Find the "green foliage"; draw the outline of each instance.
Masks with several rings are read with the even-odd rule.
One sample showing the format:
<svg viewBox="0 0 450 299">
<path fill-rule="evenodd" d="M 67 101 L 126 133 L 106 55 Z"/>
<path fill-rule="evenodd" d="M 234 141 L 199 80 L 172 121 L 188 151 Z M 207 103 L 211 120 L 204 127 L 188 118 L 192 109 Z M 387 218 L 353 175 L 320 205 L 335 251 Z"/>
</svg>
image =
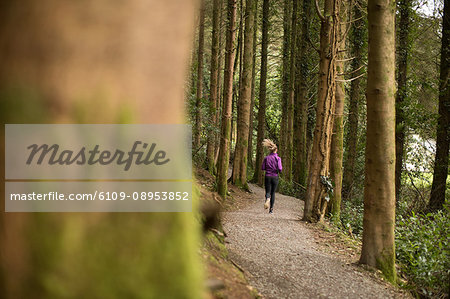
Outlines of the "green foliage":
<svg viewBox="0 0 450 299">
<path fill-rule="evenodd" d="M 279 179 L 278 192 L 285 195 L 290 196 L 297 198 L 303 198 L 304 196 L 304 190 L 296 183 L 292 181 L 290 182 L 280 177 Z"/>
<path fill-rule="evenodd" d="M 359 198 L 355 197 L 357 198 L 346 201 L 344 201 L 341 210 L 341 221 L 343 229 L 347 232 L 351 232 L 355 237 L 359 237 L 362 235 L 363 227 L 363 202 L 362 198 L 363 197 Z"/>
<path fill-rule="evenodd" d="M 409 278 L 416 290 L 426 296 L 439 297 L 445 295 L 449 288 L 450 262 L 450 204 L 447 202 L 444 210 L 431 214 L 413 214 L 409 217 L 398 216 L 396 232 L 396 250 L 397 260 L 401 266 L 401 271 Z"/>
</svg>

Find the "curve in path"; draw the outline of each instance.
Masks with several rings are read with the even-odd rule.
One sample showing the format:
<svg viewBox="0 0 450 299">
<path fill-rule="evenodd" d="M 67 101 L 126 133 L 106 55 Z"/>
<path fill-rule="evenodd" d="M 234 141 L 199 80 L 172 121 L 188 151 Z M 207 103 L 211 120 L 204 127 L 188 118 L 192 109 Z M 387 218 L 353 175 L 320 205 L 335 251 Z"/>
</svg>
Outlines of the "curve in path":
<svg viewBox="0 0 450 299">
<path fill-rule="evenodd" d="M 355 266 L 349 265 L 332 255 L 320 251 L 314 240 L 312 233 L 304 224 L 299 221 L 303 208 L 303 202 L 298 199 L 282 195 L 277 193 L 274 209 L 274 214 L 270 214 L 263 208 L 264 194 L 263 189 L 255 185 L 251 185 L 255 200 L 249 205 L 241 210 L 223 213 L 223 226 L 228 235 L 227 240 L 230 257 L 248 272 L 251 284 L 256 287 L 265 298 L 394 298 L 400 295 L 392 288 L 379 283 L 365 273 L 357 270 Z"/>
</svg>

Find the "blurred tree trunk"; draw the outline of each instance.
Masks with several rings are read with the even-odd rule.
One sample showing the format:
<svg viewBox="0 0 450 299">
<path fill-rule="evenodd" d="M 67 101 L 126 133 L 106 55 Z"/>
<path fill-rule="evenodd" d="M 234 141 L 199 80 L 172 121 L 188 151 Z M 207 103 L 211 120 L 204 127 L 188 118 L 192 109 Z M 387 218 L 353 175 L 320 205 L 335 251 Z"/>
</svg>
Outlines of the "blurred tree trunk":
<svg viewBox="0 0 450 299">
<path fill-rule="evenodd" d="M 141 0 L 119 1 L 27 1 L 5 1 L 0 4 L 0 112 L 3 123 L 185 123 L 184 86 L 195 24 L 194 19 L 197 1 L 145 1 Z M 198 257 L 199 229 L 194 213 L 2 213 L 0 217 L 1 242 L 0 269 L 2 298 L 200 298 L 204 295 L 201 264 Z M 1 178 L 5 179 L 4 125 L 1 127 L 0 152 Z M 4 207 L 5 184 L 1 184 L 0 206 Z"/>
<path fill-rule="evenodd" d="M 395 218 L 395 0 L 369 0 L 368 7 L 369 48 L 367 90 L 367 121 L 365 171 L 363 232 L 362 249 L 360 262 L 380 269 L 388 281 L 396 281 L 394 232 Z"/>
<path fill-rule="evenodd" d="M 343 184 L 342 194 L 344 198 L 350 198 L 355 175 L 355 165 L 357 157 L 357 146 L 358 136 L 359 114 L 360 88 L 361 80 L 363 59 L 362 50 L 364 43 L 366 31 L 365 28 L 365 21 L 362 17 L 361 6 L 361 0 L 355 0 L 359 3 L 353 7 L 353 23 L 350 32 L 351 56 L 353 59 L 351 65 L 351 71 L 352 77 L 357 78 L 352 81 L 350 86 L 349 105 L 348 128 L 347 132 L 346 145 L 347 153 L 344 165 Z"/>
<path fill-rule="evenodd" d="M 230 147 L 230 139 L 232 104 L 233 79 L 235 54 L 233 46 L 235 38 L 236 5 L 236 0 L 228 0 L 227 9 L 227 27 L 225 55 L 224 86 L 222 116 L 221 134 L 218 164 L 217 187 L 219 195 L 225 198 L 227 193 L 227 178 L 229 161 Z"/>
<path fill-rule="evenodd" d="M 446 183 L 448 174 L 449 162 L 450 127 L 450 86 L 449 82 L 450 78 L 450 4 L 448 0 L 444 0 L 444 5 L 441 53 L 440 74 L 439 114 L 437 130 L 436 148 L 436 152 L 433 179 L 430 201 L 428 207 L 428 211 L 435 211 L 442 208 L 445 201 Z"/>
<path fill-rule="evenodd" d="M 245 27 L 243 47 L 242 72 L 242 76 L 240 79 L 240 90 L 238 104 L 237 127 L 237 140 L 234 155 L 232 183 L 238 186 L 248 189 L 247 179 L 248 139 L 250 123 L 251 93 L 252 80 L 253 54 L 254 23 L 256 7 L 256 0 L 246 0 L 245 18 Z"/>
<path fill-rule="evenodd" d="M 267 70 L 268 38 L 268 34 L 270 23 L 270 10 L 269 12 L 270 7 L 269 0 L 263 0 L 262 29 L 261 59 L 260 83 L 259 92 L 258 120 L 257 131 L 256 158 L 256 162 L 254 176 L 252 181 L 262 186 L 263 182 L 263 178 L 264 174 L 261 168 L 264 156 L 263 148 L 262 143 L 265 137 L 265 130 L 266 122 L 265 124 L 266 104 L 266 92 Z"/>
<path fill-rule="evenodd" d="M 254 28 L 253 33 L 253 46 L 252 69 L 252 74 L 251 93 L 250 116 L 250 125 L 248 139 L 248 165 L 250 168 L 254 168 L 253 159 L 253 144 L 254 122 L 254 104 L 255 94 L 256 60 L 257 37 L 258 13 L 258 2 L 259 1 L 255 0 L 255 14 L 253 28 Z"/>
<path fill-rule="evenodd" d="M 283 173 L 285 180 L 290 181 L 292 180 L 292 171 L 293 149 L 293 138 L 294 104 L 295 81 L 296 61 L 297 37 L 297 26 L 298 4 L 298 0 L 293 0 L 291 23 L 290 53 L 290 63 L 288 92 L 287 103 L 286 131 L 284 134 L 286 140 L 283 170 Z"/>
<path fill-rule="evenodd" d="M 300 22 L 300 28 L 301 30 L 300 37 L 297 41 L 297 61 L 296 90 L 295 97 L 296 111 L 295 116 L 296 128 L 294 134 L 295 161 L 293 168 L 294 176 L 294 180 L 302 186 L 306 186 L 307 166 L 307 147 L 306 143 L 308 112 L 307 84 L 309 71 L 307 52 L 309 48 L 308 44 L 309 36 L 309 26 L 311 11 L 311 0 L 303 0 L 302 10 Z"/>
<path fill-rule="evenodd" d="M 203 82 L 203 65 L 204 43 L 204 38 L 205 16 L 205 9 L 204 0 L 200 0 L 201 2 L 199 21 L 198 47 L 197 58 L 197 77 L 196 100 L 196 109 L 194 135 L 194 143 L 193 145 L 195 151 L 200 147 L 200 143 L 202 122 L 202 114 Z"/>
<path fill-rule="evenodd" d="M 335 188 L 331 197 L 331 219 L 335 224 L 340 224 L 340 215 L 342 192 L 343 158 L 344 119 L 345 93 L 344 75 L 345 71 L 344 61 L 345 57 L 344 53 L 346 49 L 346 38 L 347 28 L 345 24 L 348 22 L 347 17 L 347 12 L 350 8 L 345 1 L 341 4 L 340 11 L 338 29 L 339 34 L 338 51 L 336 66 L 336 77 L 337 79 L 335 96 L 336 100 L 334 116 L 333 133 L 331 145 L 330 166 L 330 176 Z"/>
<path fill-rule="evenodd" d="M 404 150 L 405 134 L 406 128 L 404 112 L 405 101 L 407 96 L 407 79 L 408 63 L 409 47 L 410 49 L 409 36 L 410 12 L 412 5 L 412 0 L 400 0 L 398 4 L 398 9 L 400 14 L 398 23 L 399 29 L 398 37 L 397 58 L 398 62 L 397 69 L 397 89 L 398 87 L 396 98 L 396 119 L 395 142 L 396 148 L 395 185 L 396 204 L 398 204 L 401 190 L 401 179 L 403 162 Z"/>
<path fill-rule="evenodd" d="M 283 54 L 282 63 L 282 97 L 281 101 L 282 105 L 281 122 L 279 143 L 278 147 L 279 147 L 278 153 L 284 161 L 286 157 L 287 143 L 288 106 L 288 102 L 290 85 L 289 86 L 290 81 L 289 77 L 290 71 L 290 60 L 291 40 L 292 6 L 292 0 L 284 0 L 283 23 L 283 49 L 282 56 Z"/>
<path fill-rule="evenodd" d="M 331 138 L 333 127 L 333 115 L 335 104 L 335 62 L 337 55 L 337 16 L 339 13 L 339 0 L 325 0 L 324 5 L 324 16 L 320 15 L 321 20 L 320 43 L 320 55 L 319 74 L 318 97 L 316 111 L 316 123 L 313 142 L 312 155 L 310 159 L 310 165 L 306 195 L 304 215 L 304 220 L 309 221 L 322 221 L 327 206 L 326 191 L 323 180 L 328 177 L 330 153 Z M 318 14 L 320 9 L 317 7 Z"/>
<path fill-rule="evenodd" d="M 207 161 L 208 169 L 211 174 L 215 174 L 215 145 L 216 134 L 214 130 L 217 121 L 216 118 L 216 107 L 218 99 L 217 100 L 219 69 L 219 50 L 220 18 L 220 6 L 219 2 L 223 0 L 213 0 L 212 34 L 211 53 L 211 61 L 210 84 L 210 98 L 209 105 L 210 125 L 211 129 L 209 130 L 207 148 Z"/>
</svg>

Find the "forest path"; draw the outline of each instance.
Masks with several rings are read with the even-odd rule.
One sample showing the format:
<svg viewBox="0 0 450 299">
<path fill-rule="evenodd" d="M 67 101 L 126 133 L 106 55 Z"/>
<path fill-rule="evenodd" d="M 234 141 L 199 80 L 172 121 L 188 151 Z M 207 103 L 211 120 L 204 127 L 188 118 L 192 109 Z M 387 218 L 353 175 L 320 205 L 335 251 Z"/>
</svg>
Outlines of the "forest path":
<svg viewBox="0 0 450 299">
<path fill-rule="evenodd" d="M 274 208 L 274 214 L 270 214 L 263 208 L 264 194 L 263 189 L 255 185 L 249 185 L 253 192 L 252 203 L 239 210 L 223 213 L 223 227 L 227 235 L 227 245 L 231 259 L 241 266 L 246 272 L 251 284 L 266 298 L 397 298 L 406 296 L 397 291 L 392 287 L 378 282 L 372 277 L 354 265 L 348 264 L 337 257 L 320 250 L 314 240 L 313 233 L 305 224 L 299 220 L 303 212 L 303 202 L 298 199 L 277 193 Z"/>
</svg>

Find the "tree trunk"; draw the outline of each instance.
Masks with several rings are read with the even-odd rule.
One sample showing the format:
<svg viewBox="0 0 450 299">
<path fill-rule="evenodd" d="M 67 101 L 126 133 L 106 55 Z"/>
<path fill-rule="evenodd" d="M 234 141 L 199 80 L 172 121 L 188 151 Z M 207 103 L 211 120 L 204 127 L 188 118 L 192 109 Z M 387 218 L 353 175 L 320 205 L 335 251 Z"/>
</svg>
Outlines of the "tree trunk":
<svg viewBox="0 0 450 299">
<path fill-rule="evenodd" d="M 380 269 L 388 280 L 392 282 L 396 281 L 394 232 L 395 218 L 395 71 L 395 0 L 369 0 L 368 5 L 369 46 L 367 92 L 367 122 L 365 166 L 364 211 L 362 249 L 360 262 Z"/>
<path fill-rule="evenodd" d="M 345 93 L 344 76 L 345 70 L 344 61 L 345 55 L 344 55 L 346 40 L 346 26 L 342 23 L 347 22 L 346 11 L 351 8 L 345 3 L 343 3 L 340 10 L 339 31 L 338 60 L 336 63 L 336 78 L 341 81 L 336 82 L 336 100 L 334 116 L 333 133 L 331 145 L 330 170 L 331 178 L 334 185 L 334 189 L 331 198 L 331 218 L 333 222 L 339 225 L 340 223 L 340 214 L 342 193 L 343 155 L 343 147 L 344 129 L 343 118 L 345 102 Z"/>
<path fill-rule="evenodd" d="M 440 73 L 439 116 L 438 121 L 436 145 L 436 153 L 432 187 L 429 205 L 428 206 L 428 211 L 435 211 L 442 208 L 445 201 L 446 182 L 448 174 L 449 156 L 450 130 L 450 88 L 449 84 L 450 72 L 450 4 L 448 0 L 444 0 L 444 6 L 441 54 Z"/>
<path fill-rule="evenodd" d="M 360 94 L 361 74 L 364 72 L 361 70 L 362 62 L 362 48 L 364 45 L 365 36 L 366 32 L 365 27 L 365 21 L 362 17 L 361 6 L 361 0 L 357 0 L 358 4 L 353 7 L 354 23 L 352 24 L 350 37 L 351 41 L 351 56 L 354 57 L 352 61 L 351 71 L 352 77 L 356 78 L 351 83 L 350 89 L 349 104 L 348 129 L 347 131 L 346 146 L 347 152 L 344 166 L 343 185 L 342 196 L 347 199 L 350 198 L 355 175 L 355 167 L 357 156 L 358 127 L 359 123 L 359 108 Z"/>
<path fill-rule="evenodd" d="M 208 134 L 207 153 L 207 162 L 209 172 L 214 175 L 215 173 L 215 145 L 216 133 L 214 130 L 216 122 L 216 111 L 218 86 L 218 78 L 219 72 L 218 68 L 219 64 L 219 50 L 220 18 L 219 13 L 220 6 L 219 2 L 223 0 L 213 0 L 212 36 L 211 53 L 211 61 L 210 84 L 210 90 L 209 113 L 211 119 L 210 124 L 211 129 Z"/>
<path fill-rule="evenodd" d="M 201 133 L 202 121 L 202 101 L 203 93 L 202 95 L 203 83 L 203 65 L 204 43 L 204 36 L 205 14 L 205 9 L 204 0 L 201 0 L 201 3 L 199 19 L 199 31 L 197 65 L 197 77 L 196 100 L 196 113 L 194 133 L 194 142 L 193 147 L 196 151 L 200 146 Z"/>
<path fill-rule="evenodd" d="M 228 0 L 227 11 L 227 18 L 228 22 L 227 27 L 225 65 L 224 75 L 222 119 L 221 130 L 221 136 L 219 153 L 218 166 L 217 187 L 219 195 L 225 198 L 227 193 L 227 178 L 229 161 L 230 147 L 230 139 L 232 104 L 233 78 L 235 53 L 233 46 L 235 38 L 236 5 L 236 0 Z"/>
<path fill-rule="evenodd" d="M 287 113 L 290 84 L 289 73 L 290 75 L 290 66 L 291 34 L 292 0 L 284 0 L 283 25 L 283 47 L 282 74 L 282 107 L 281 124 L 279 136 L 279 148 L 278 153 L 284 162 L 286 156 L 287 144 L 287 135 L 288 111 Z"/>
<path fill-rule="evenodd" d="M 404 152 L 405 132 L 404 109 L 407 90 L 407 71 L 409 50 L 410 44 L 408 40 L 410 19 L 409 12 L 412 5 L 412 0 L 400 0 L 398 7 L 400 13 L 399 28 L 399 37 L 397 51 L 398 64 L 397 89 L 398 87 L 396 98 L 396 119 L 395 142 L 396 155 L 395 178 L 395 188 L 396 202 L 398 205 L 401 189 L 401 180 L 403 161 Z"/>
<path fill-rule="evenodd" d="M 215 156 L 214 160 L 216 172 L 217 172 L 217 164 L 219 152 L 220 142 L 220 130 L 221 120 L 220 116 L 222 115 L 222 106 L 223 95 L 222 91 L 223 83 L 221 79 L 222 77 L 222 67 L 224 59 L 223 50 L 223 40 L 224 30 L 222 30 L 224 23 L 223 2 L 225 1 L 221 0 L 219 2 L 220 19 L 219 34 L 219 49 L 218 74 L 217 94 L 216 111 L 216 123 L 215 125 L 219 132 L 215 136 Z"/>
<path fill-rule="evenodd" d="M 248 189 L 247 179 L 248 139 L 250 123 L 250 112 L 252 79 L 253 57 L 253 46 L 254 30 L 255 8 L 256 0 L 246 0 L 245 21 L 245 27 L 243 47 L 242 74 L 240 85 L 240 90 L 238 104 L 237 140 L 234 154 L 232 183 L 236 185 Z"/>
<path fill-rule="evenodd" d="M 250 115 L 250 125 L 248 137 L 248 165 L 251 169 L 254 167 L 253 160 L 253 144 L 254 122 L 254 111 L 255 87 L 256 65 L 256 55 L 257 37 L 258 11 L 258 2 L 259 1 L 255 0 L 255 14 L 253 28 L 254 28 L 253 33 L 253 47 L 252 70 L 252 79 L 251 92 Z"/>
<path fill-rule="evenodd" d="M 298 0 L 293 0 L 291 23 L 290 56 L 289 84 L 288 88 L 286 128 L 285 136 L 286 142 L 285 148 L 284 163 L 283 175 L 286 181 L 291 181 L 292 177 L 292 169 L 293 147 L 293 139 L 294 95 L 295 87 L 296 53 L 297 43 L 296 45 L 297 27 L 297 20 Z"/>
<path fill-rule="evenodd" d="M 269 11 L 269 0 L 263 0 L 262 30 L 261 59 L 260 83 L 259 92 L 258 122 L 257 129 L 256 159 L 255 171 L 254 174 L 253 181 L 262 187 L 263 181 L 263 172 L 261 168 L 264 156 L 263 148 L 262 143 L 265 137 L 265 128 L 266 98 L 267 65 L 268 43 L 268 32 L 270 23 L 269 18 L 270 18 Z"/>
<path fill-rule="evenodd" d="M 296 115 L 295 119 L 296 123 L 295 137 L 294 142 L 296 151 L 295 154 L 296 160 L 293 168 L 294 176 L 294 180 L 302 186 L 306 186 L 307 168 L 307 134 L 308 106 L 307 85 L 309 70 L 308 57 L 307 57 L 309 34 L 309 25 L 311 10 L 311 0 L 304 0 L 301 18 L 301 37 L 297 41 L 298 48 L 297 63 L 298 63 L 296 80 L 297 90 L 295 97 L 296 109 Z"/>
<path fill-rule="evenodd" d="M 339 8 L 339 0 L 325 0 L 324 5 L 324 16 L 321 22 L 320 41 L 320 55 L 318 95 L 316 111 L 316 124 L 314 134 L 312 153 L 310 160 L 310 170 L 308 180 L 306 195 L 304 215 L 304 220 L 309 221 L 322 221 L 325 212 L 327 203 L 326 190 L 323 183 L 321 181 L 329 176 L 329 168 L 330 148 L 333 125 L 333 115 L 335 103 L 335 65 L 337 45 L 337 22 L 336 18 Z"/>
<path fill-rule="evenodd" d="M 183 97 L 194 28 L 197 1 L 158 1 L 136 0 L 104 2 L 80 1 L 25 0 L 2 2 L 0 12 L 0 111 L 3 123 L 89 123 L 185 123 L 185 103 Z M 2 298 L 185 298 L 201 298 L 205 295 L 202 263 L 199 259 L 198 248 L 200 237 L 196 213 L 7 213 L 0 213 L 0 238 L 1 242 L 0 267 L 0 290 Z M 0 206 L 5 207 L 5 162 L 4 125 L 0 129 L 0 176 L 3 182 L 0 186 Z"/>
</svg>

